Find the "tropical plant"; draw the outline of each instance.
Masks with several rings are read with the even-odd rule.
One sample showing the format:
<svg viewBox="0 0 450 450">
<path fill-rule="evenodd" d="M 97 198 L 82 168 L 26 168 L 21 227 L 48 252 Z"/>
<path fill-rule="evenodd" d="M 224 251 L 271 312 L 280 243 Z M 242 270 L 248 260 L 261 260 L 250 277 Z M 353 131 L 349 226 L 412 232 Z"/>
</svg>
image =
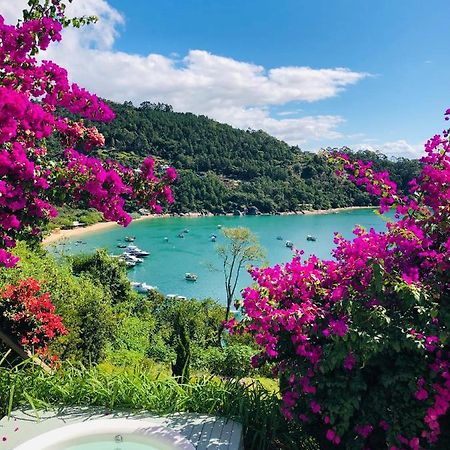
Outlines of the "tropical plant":
<svg viewBox="0 0 450 450">
<path fill-rule="evenodd" d="M 47 356 L 48 346 L 53 340 L 68 333 L 62 322 L 60 317 L 55 313 L 55 307 L 48 292 L 42 292 L 40 284 L 32 278 L 28 278 L 19 282 L 17 285 L 8 285 L 3 288 L 0 294 L 0 327 L 1 331 L 6 333 L 13 338 L 26 349 Z"/>
<path fill-rule="evenodd" d="M 421 160 L 423 167 L 417 179 L 411 182 L 409 195 L 397 194 L 395 183 L 389 180 L 387 173 L 376 173 L 368 162 L 352 162 L 347 155 L 333 153 L 330 158 L 338 167 L 340 174 L 346 173 L 353 182 L 366 188 L 371 195 L 379 196 L 381 214 L 394 206 L 397 220 L 388 223 L 385 232 L 355 228 L 353 241 L 336 235 L 332 259 L 323 261 L 313 255 L 304 261 L 301 251 L 286 265 L 251 270 L 257 286 L 244 289 L 244 319 L 237 329 L 242 326 L 254 335 L 262 350 L 253 360 L 255 366 L 268 361 L 276 361 L 282 395 L 282 411 L 289 420 L 300 420 L 317 438 L 323 448 L 370 449 L 429 448 L 437 443 L 441 428 L 448 428 L 450 396 L 450 232 L 450 153 L 449 132 L 432 137 L 425 145 L 426 155 Z M 440 442 L 440 448 L 448 448 L 448 444 Z"/>
<path fill-rule="evenodd" d="M 15 26 L 7 25 L 0 15 L 0 208 L 0 264 L 12 268 L 18 261 L 8 249 L 14 247 L 18 239 L 37 242 L 41 234 L 42 226 L 58 213 L 54 207 L 68 204 L 94 208 L 103 213 L 104 219 L 118 222 L 125 226 L 131 221 L 131 217 L 125 210 L 125 200 L 130 199 L 159 213 L 165 200 L 170 203 L 173 199 L 169 185 L 176 179 L 176 171 L 169 167 L 162 176 L 156 176 L 154 159 L 147 157 L 142 163 L 140 169 L 136 171 L 109 160 L 103 162 L 84 153 L 104 144 L 104 138 L 95 127 L 87 126 L 82 119 L 107 122 L 113 120 L 114 114 L 108 105 L 74 83 L 69 83 L 67 71 L 52 62 L 35 58 L 36 54 L 46 49 L 49 45 L 62 39 L 61 31 L 64 26 L 73 25 L 78 26 L 91 22 L 92 18 L 67 19 L 64 14 L 64 4 L 59 0 L 28 0 L 29 9 L 25 11 L 24 21 Z M 52 137 L 58 139 L 65 155 L 57 161 L 52 161 L 47 154 L 47 139 Z"/>
</svg>

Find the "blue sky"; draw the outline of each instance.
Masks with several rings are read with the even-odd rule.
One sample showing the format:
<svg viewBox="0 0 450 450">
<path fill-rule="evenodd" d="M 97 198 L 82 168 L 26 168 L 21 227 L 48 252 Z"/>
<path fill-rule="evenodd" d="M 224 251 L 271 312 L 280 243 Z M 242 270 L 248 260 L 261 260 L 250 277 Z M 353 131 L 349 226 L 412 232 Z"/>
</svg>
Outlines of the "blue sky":
<svg viewBox="0 0 450 450">
<path fill-rule="evenodd" d="M 143 100 L 167 101 L 180 111 L 191 110 L 243 128 L 259 128 L 311 151 L 330 145 L 377 149 L 395 156 L 410 156 L 421 152 L 421 143 L 444 126 L 441 114 L 450 104 L 450 64 L 448 56 L 450 37 L 450 2 L 442 0 L 226 0 L 74 0 L 76 12 L 98 14 L 101 20 L 95 29 L 70 32 L 64 45 L 50 51 L 50 56 L 68 67 L 75 80 L 106 97 L 121 101 L 130 99 L 137 103 Z M 0 0 L 0 11 L 6 8 L 7 0 Z"/>
</svg>

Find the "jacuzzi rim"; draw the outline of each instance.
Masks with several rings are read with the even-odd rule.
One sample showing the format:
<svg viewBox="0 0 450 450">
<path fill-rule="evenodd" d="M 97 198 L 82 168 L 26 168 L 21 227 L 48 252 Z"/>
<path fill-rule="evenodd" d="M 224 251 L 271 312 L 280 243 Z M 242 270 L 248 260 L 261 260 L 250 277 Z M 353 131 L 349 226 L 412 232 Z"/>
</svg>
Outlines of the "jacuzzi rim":
<svg viewBox="0 0 450 450">
<path fill-rule="evenodd" d="M 155 421 L 147 419 L 122 418 L 116 419 L 94 419 L 59 427 L 41 434 L 30 439 L 14 448 L 14 450 L 43 450 L 47 450 L 55 445 L 68 443 L 74 439 L 78 438 L 110 434 L 114 436 L 122 434 L 130 434 L 142 437 L 157 438 L 160 443 L 173 446 L 178 450 L 195 450 L 193 444 L 185 437 L 176 431 Z"/>
</svg>

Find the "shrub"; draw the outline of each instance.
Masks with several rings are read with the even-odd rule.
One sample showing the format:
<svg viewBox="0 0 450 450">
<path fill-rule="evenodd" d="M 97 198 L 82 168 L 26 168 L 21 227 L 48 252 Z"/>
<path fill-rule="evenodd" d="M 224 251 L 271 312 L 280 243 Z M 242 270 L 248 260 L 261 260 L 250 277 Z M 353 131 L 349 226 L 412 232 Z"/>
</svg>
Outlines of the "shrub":
<svg viewBox="0 0 450 450">
<path fill-rule="evenodd" d="M 68 333 L 62 322 L 61 317 L 55 314 L 55 306 L 52 304 L 49 292 L 42 292 L 40 284 L 32 278 L 21 280 L 17 285 L 7 285 L 2 291 L 0 297 L 0 328 L 14 338 L 26 349 L 46 355 L 48 350 L 48 345 L 57 337 Z"/>
<path fill-rule="evenodd" d="M 423 167 L 418 179 L 412 182 L 409 197 L 399 195 L 386 173 L 375 173 L 368 162 L 351 162 L 347 156 L 336 154 L 331 156 L 341 173 L 346 173 L 356 184 L 366 186 L 369 193 L 381 197 L 380 212 L 396 207 L 396 221 L 388 224 L 385 232 L 355 228 L 353 241 L 335 235 L 334 260 L 323 261 L 313 256 L 303 261 L 301 251 L 289 264 L 254 270 L 250 271 L 257 285 L 244 290 L 244 320 L 241 326 L 254 335 L 263 350 L 252 360 L 256 366 L 270 360 L 276 362 L 282 394 L 282 411 L 289 420 L 303 422 L 318 439 L 322 448 L 371 449 L 428 448 L 438 441 L 441 426 L 447 421 L 450 401 L 450 277 L 450 154 L 449 132 L 435 136 L 425 146 L 427 154 L 421 161 Z"/>
<path fill-rule="evenodd" d="M 104 249 L 100 249 L 91 254 L 78 255 L 71 258 L 72 266 L 72 270 L 75 275 L 79 275 L 83 274 L 93 280 L 96 284 L 100 284 L 104 290 L 108 292 L 113 303 L 117 303 L 127 301 L 134 297 L 129 280 L 128 281 L 125 265 L 116 258 L 110 257 Z"/>
</svg>

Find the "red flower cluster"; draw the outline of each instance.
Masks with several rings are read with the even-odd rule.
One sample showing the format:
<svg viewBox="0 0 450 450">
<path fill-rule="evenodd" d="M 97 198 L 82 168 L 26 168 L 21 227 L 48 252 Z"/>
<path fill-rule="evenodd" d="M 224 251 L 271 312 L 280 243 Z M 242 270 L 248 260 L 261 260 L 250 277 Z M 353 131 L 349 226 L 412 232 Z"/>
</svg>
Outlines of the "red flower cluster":
<svg viewBox="0 0 450 450">
<path fill-rule="evenodd" d="M 29 277 L 28 279 L 20 281 L 18 285 L 7 285 L 1 294 L 0 301 L 0 320 L 1 328 L 10 335 L 16 338 L 19 343 L 25 348 L 41 354 L 46 354 L 49 343 L 57 337 L 68 333 L 62 322 L 60 317 L 55 312 L 55 307 L 51 301 L 50 294 L 47 292 L 42 293 L 39 282 Z"/>
</svg>

